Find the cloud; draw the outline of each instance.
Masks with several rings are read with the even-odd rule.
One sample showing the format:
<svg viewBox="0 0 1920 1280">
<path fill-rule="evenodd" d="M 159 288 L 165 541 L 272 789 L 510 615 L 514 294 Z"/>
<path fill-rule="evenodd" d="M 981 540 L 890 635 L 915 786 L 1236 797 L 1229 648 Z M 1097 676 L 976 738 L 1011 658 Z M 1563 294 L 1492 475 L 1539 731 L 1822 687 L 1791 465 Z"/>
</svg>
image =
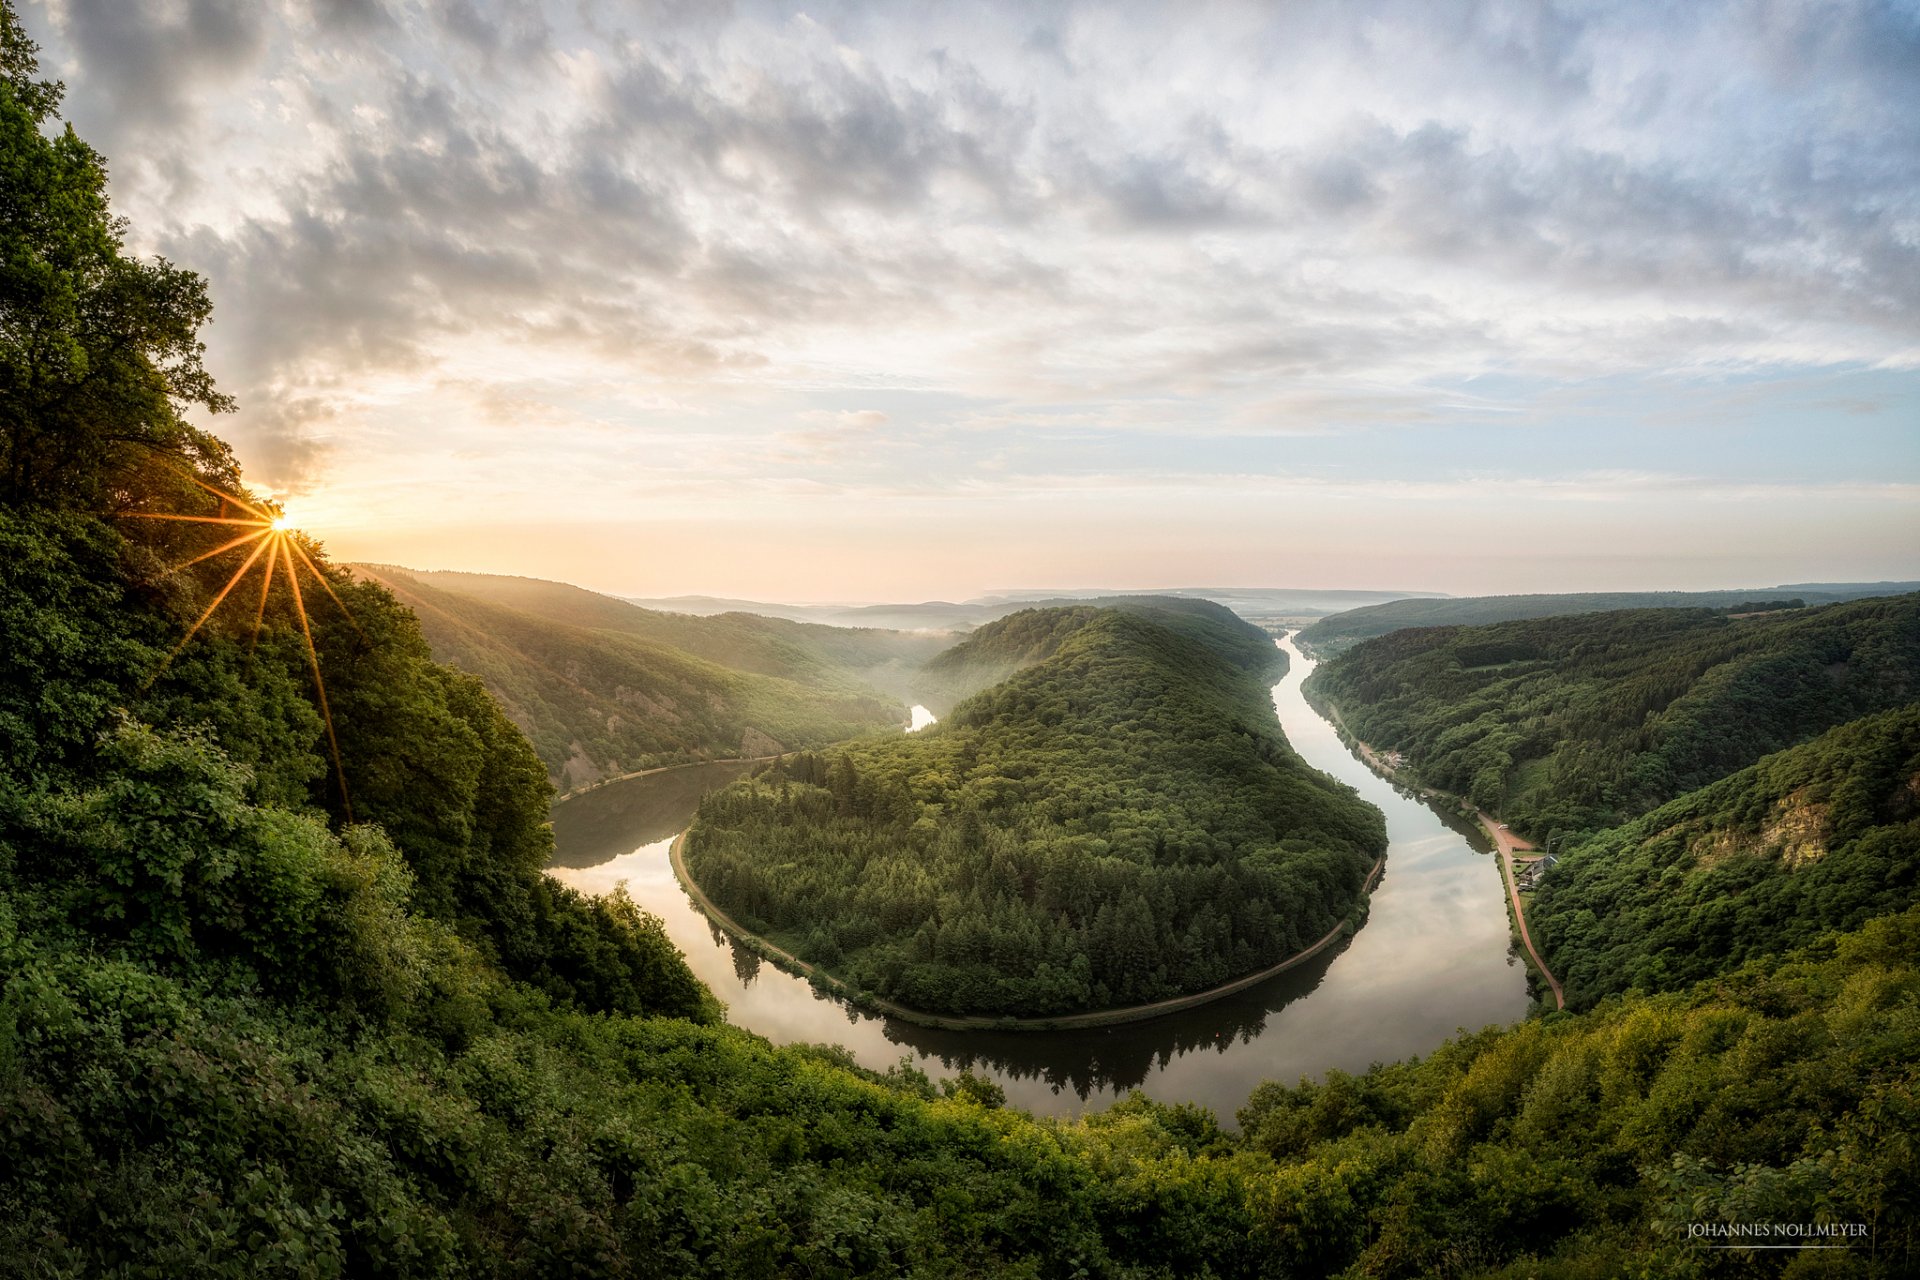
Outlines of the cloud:
<svg viewBox="0 0 1920 1280">
<path fill-rule="evenodd" d="M 1061 5 L 1038 27 L 1026 6 L 873 5 L 672 4 L 181 0 L 174 4 L 51 0 L 32 19 L 71 82 L 70 115 L 115 160 L 115 199 L 153 250 L 207 273 L 217 306 L 211 361 L 244 410 L 234 429 L 255 466 L 314 482 L 388 417 L 410 412 L 463 448 L 471 431 L 443 388 L 489 377 L 545 387 L 528 417 L 658 429 L 654 400 L 756 405 L 739 426 L 766 456 L 876 464 L 848 438 L 884 424 L 879 410 L 820 410 L 902 386 L 970 400 L 977 413 L 1049 431 L 1144 427 L 1165 436 L 1433 427 L 1460 420 L 1459 378 L 1665 378 L 1690 371 L 1920 364 L 1920 18 L 1902 4 L 1464 5 L 1216 4 L 1176 15 L 1157 5 Z M 549 382 L 623 388 L 585 407 Z M 889 448 L 934 449 L 930 433 L 888 430 Z M 1512 412 L 1491 393 L 1472 412 Z"/>
<path fill-rule="evenodd" d="M 800 420 L 821 428 L 846 432 L 861 432 L 874 430 L 884 425 L 890 420 L 888 414 L 877 409 L 832 411 L 816 410 L 802 412 L 799 416 Z"/>
</svg>

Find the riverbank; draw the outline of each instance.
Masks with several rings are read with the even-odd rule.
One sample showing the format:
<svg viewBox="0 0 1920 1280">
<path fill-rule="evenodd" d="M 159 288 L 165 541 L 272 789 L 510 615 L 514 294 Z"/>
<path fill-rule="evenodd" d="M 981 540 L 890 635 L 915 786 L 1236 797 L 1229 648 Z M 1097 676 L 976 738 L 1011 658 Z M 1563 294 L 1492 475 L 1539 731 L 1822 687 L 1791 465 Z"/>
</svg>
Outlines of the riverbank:
<svg viewBox="0 0 1920 1280">
<path fill-rule="evenodd" d="M 556 795 L 552 803 L 556 805 L 607 786 L 639 778 L 720 764 L 754 764 L 765 763 L 780 759 L 786 752 L 754 757 L 728 757 L 690 761 L 640 770 L 604 777 Z"/>
<path fill-rule="evenodd" d="M 709 899 L 693 879 L 683 860 L 684 831 L 669 845 L 669 859 L 676 878 L 703 913 L 729 935 L 761 957 L 835 995 L 860 1010 L 896 1018 L 922 1026 L 945 1030 L 1052 1031 L 1086 1029 L 1122 1025 L 1188 1010 L 1239 993 L 1303 963 L 1352 934 L 1366 915 L 1368 899 L 1383 872 L 1386 856 L 1378 858 L 1363 883 L 1360 899 L 1352 915 L 1310 946 L 1265 969 L 1197 993 L 1148 1004 L 1070 1014 L 1028 1018 L 945 1015 L 914 1009 L 862 992 L 815 965 L 805 962 L 761 935 L 746 929 Z"/>
<path fill-rule="evenodd" d="M 1525 951 L 1534 970 L 1552 993 L 1558 1009 L 1566 1008 L 1562 985 L 1551 971 L 1531 940 L 1513 866 L 1512 853 L 1517 849 L 1532 851 L 1534 845 L 1514 835 L 1492 815 L 1472 808 L 1462 798 L 1449 793 L 1405 781 L 1397 776 L 1397 770 L 1378 755 L 1346 726 L 1337 708 L 1323 699 L 1314 699 L 1309 704 L 1334 725 L 1343 742 L 1354 750 L 1375 773 L 1392 784 L 1412 791 L 1430 800 L 1455 807 L 1462 816 L 1472 815 L 1495 845 L 1510 912 L 1510 927 Z"/>
</svg>

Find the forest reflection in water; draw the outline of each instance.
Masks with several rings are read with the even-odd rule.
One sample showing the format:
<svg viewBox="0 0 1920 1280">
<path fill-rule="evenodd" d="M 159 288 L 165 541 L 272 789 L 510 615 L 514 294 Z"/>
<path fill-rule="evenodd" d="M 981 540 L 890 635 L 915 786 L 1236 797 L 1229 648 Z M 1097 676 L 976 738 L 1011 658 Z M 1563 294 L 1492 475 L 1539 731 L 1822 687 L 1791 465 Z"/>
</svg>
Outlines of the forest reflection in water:
<svg viewBox="0 0 1920 1280">
<path fill-rule="evenodd" d="M 705 792 L 751 770 L 744 762 L 715 762 L 608 783 L 555 805 L 556 877 L 588 892 L 605 892 L 622 882 L 639 905 L 660 916 L 697 975 L 728 1005 L 730 1021 L 778 1042 L 839 1044 L 862 1066 L 884 1071 L 905 1057 L 936 1078 L 967 1069 L 998 1081 L 1016 1105 L 1047 1114 L 1071 1114 L 1108 1103 L 1135 1087 L 1164 1102 L 1198 1101 L 1228 1120 L 1262 1079 L 1294 1080 L 1429 1052 L 1457 1030 L 1516 1020 L 1528 1009 L 1523 971 L 1511 956 L 1502 885 L 1485 841 L 1466 824 L 1372 774 L 1298 694 L 1311 665 L 1287 644 L 1292 667 L 1273 695 L 1290 742 L 1309 762 L 1355 787 L 1387 815 L 1390 845 L 1386 869 L 1356 936 L 1257 986 L 1196 1008 L 1116 1027 L 1066 1031 L 949 1031 L 862 1013 L 739 946 L 695 907 L 673 873 L 666 852 Z"/>
</svg>

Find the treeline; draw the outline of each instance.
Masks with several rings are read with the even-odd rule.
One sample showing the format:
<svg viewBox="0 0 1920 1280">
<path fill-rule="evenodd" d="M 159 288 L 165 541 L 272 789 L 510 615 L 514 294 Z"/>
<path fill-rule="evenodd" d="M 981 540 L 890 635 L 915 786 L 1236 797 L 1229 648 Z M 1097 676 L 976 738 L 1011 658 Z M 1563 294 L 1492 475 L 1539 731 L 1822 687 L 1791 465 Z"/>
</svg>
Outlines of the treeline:
<svg viewBox="0 0 1920 1280">
<path fill-rule="evenodd" d="M 1049 652 L 1044 661 L 963 703 L 933 730 L 780 761 L 759 776 L 705 798 L 686 841 L 685 861 L 699 885 L 736 919 L 864 991 L 927 1012 L 1035 1016 L 1146 1002 L 1197 991 L 1274 963 L 1316 941 L 1353 912 L 1364 876 L 1385 847 L 1379 815 L 1345 788 L 1304 765 L 1286 744 L 1271 711 L 1272 642 L 1216 605 L 1179 601 L 1179 608 L 1028 610 L 983 628 L 966 646 L 981 654 Z"/>
<path fill-rule="evenodd" d="M 1539 839 L 1610 827 L 1840 724 L 1920 698 L 1920 593 L 1742 619 L 1696 610 L 1639 610 L 1524 621 L 1484 627 L 1407 630 L 1379 637 L 1320 667 L 1307 682 L 1308 697 L 1336 707 L 1355 734 L 1377 747 L 1398 749 L 1421 782 L 1465 797 Z"/>
<path fill-rule="evenodd" d="M 905 723 L 905 706 L 842 675 L 817 684 L 725 667 L 619 624 L 622 615 L 647 612 L 607 597 L 532 580 L 501 579 L 549 590 L 514 593 L 521 604 L 547 601 L 548 612 L 583 618 L 597 625 L 582 625 L 432 586 L 402 570 L 364 565 L 358 572 L 386 587 L 413 609 L 436 658 L 477 676 L 533 743 L 550 779 L 563 790 L 629 771 L 715 758 L 751 757 L 833 742 Z M 799 670 L 817 672 L 823 660 L 815 654 L 791 657 Z M 587 605 L 602 600 L 609 616 L 597 616 Z M 479 575 L 428 575 L 426 580 L 474 578 Z M 757 660 L 773 666 L 776 653 L 762 650 Z"/>
<path fill-rule="evenodd" d="M 1356 608 L 1322 618 L 1301 629 L 1298 642 L 1322 660 L 1336 657 L 1362 641 L 1403 629 L 1440 626 L 1480 626 L 1508 621 L 1647 608 L 1707 609 L 1729 615 L 1787 610 L 1860 598 L 1911 592 L 1920 583 L 1808 584 L 1770 589 L 1699 592 L 1628 592 L 1549 594 L 1399 600 Z"/>
</svg>

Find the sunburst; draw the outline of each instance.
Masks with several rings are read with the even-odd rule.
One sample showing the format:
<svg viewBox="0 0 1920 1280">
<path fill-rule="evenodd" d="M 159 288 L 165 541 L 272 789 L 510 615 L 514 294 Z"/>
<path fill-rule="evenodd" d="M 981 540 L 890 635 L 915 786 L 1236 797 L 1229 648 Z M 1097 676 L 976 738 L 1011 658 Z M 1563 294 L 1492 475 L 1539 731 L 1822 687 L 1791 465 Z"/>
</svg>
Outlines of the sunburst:
<svg viewBox="0 0 1920 1280">
<path fill-rule="evenodd" d="M 150 688 L 254 568 L 262 564 L 261 584 L 248 648 L 256 646 L 277 569 L 284 575 L 299 622 L 347 821 L 354 820 L 335 728 L 298 571 L 300 565 L 318 582 L 349 622 L 359 629 L 358 623 L 304 547 L 284 512 L 269 510 L 189 475 L 188 480 L 245 514 L 237 517 L 224 514 L 229 509 L 223 504 L 219 517 L 143 512 L 123 513 L 132 518 L 226 526 L 240 531 L 220 545 L 171 567 L 167 574 L 250 547 L 244 559 L 147 681 Z"/>
</svg>

